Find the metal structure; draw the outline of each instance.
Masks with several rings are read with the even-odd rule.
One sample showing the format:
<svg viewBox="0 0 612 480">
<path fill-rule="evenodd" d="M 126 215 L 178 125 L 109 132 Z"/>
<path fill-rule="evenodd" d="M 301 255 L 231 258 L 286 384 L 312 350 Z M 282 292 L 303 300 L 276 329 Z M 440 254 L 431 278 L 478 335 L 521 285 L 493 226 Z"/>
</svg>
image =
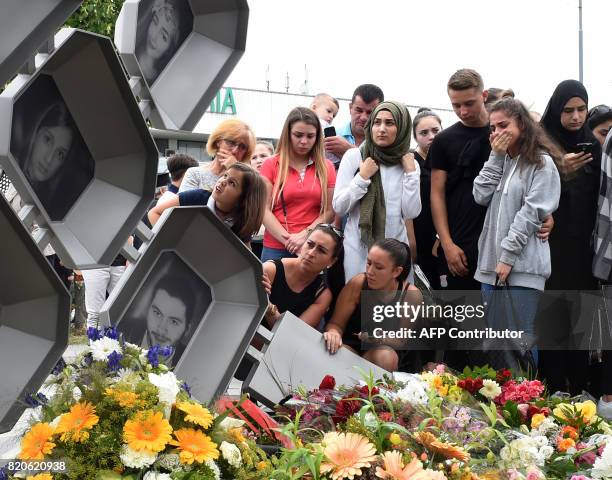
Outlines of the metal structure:
<svg viewBox="0 0 612 480">
<path fill-rule="evenodd" d="M 0 231 L 2 235 L 2 253 L 0 257 L 0 339 L 0 378 L 2 382 L 0 390 L 0 434 L 9 431 L 28 406 L 25 401 L 26 394 L 35 394 L 43 382 L 62 355 L 68 343 L 70 302 L 70 295 L 50 265 L 38 250 L 29 232 L 19 220 L 3 197 L 0 194 Z"/>
<path fill-rule="evenodd" d="M 179 130 L 192 130 L 205 112 L 214 96 L 240 59 L 245 49 L 249 10 L 246 0 L 176 0 L 169 16 L 174 19 L 170 27 L 178 31 L 175 42 L 163 47 L 150 26 L 151 9 L 159 8 L 158 3 L 151 0 L 126 0 L 118 18 L 115 31 L 115 43 L 130 76 L 134 92 L 141 100 L 141 107 L 144 117 L 150 119 L 154 127 Z M 191 30 L 186 37 L 183 33 L 186 18 L 190 13 L 193 19 Z"/>
<path fill-rule="evenodd" d="M 158 153 L 110 40 L 106 37 L 78 30 L 63 29 L 55 37 L 54 51 L 42 59 L 34 74 L 17 76 L 0 96 L 0 163 L 13 182 L 27 206 L 20 214 L 26 224 L 36 222 L 44 232 L 37 243 L 42 247 L 50 242 L 66 266 L 81 269 L 109 265 L 119 252 L 153 200 Z M 72 139 L 81 137 L 93 162 L 91 176 L 81 183 L 78 191 L 71 191 L 77 178 L 74 164 L 62 172 L 57 185 L 43 189 L 24 171 L 28 161 L 47 162 L 34 158 L 35 145 L 28 148 L 19 143 L 35 144 L 38 133 L 35 121 L 23 126 L 18 114 L 21 102 L 28 106 L 45 104 L 47 91 L 56 91 L 57 101 L 73 120 Z M 73 195 L 74 202 L 61 209 L 62 215 L 53 214 L 55 203 L 64 200 L 67 195 Z M 22 109 L 33 117 L 44 114 L 31 107 Z M 24 135 L 17 141 L 17 131 L 27 130 L 30 136 Z M 50 82 L 56 87 L 40 87 Z"/>
</svg>

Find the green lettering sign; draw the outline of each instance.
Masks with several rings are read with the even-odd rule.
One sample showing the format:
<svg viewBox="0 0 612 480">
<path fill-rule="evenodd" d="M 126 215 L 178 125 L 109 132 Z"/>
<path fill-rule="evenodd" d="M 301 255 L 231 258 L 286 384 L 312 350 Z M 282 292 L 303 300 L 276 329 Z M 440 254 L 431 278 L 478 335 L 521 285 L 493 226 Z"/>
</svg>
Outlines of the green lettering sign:
<svg viewBox="0 0 612 480">
<path fill-rule="evenodd" d="M 210 108 L 210 113 L 219 113 L 224 114 L 229 113 L 235 115 L 237 112 L 235 101 L 233 94 L 233 90 L 230 88 L 226 88 L 222 104 L 221 99 L 221 91 L 219 90 L 211 103 Z M 229 108 L 230 112 L 227 111 Z"/>
</svg>

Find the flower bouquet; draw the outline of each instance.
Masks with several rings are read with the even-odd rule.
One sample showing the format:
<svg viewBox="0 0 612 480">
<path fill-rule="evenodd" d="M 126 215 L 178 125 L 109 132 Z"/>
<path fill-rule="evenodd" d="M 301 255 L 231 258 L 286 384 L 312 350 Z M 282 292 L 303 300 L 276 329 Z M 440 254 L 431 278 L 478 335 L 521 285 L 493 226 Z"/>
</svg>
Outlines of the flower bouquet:
<svg viewBox="0 0 612 480">
<path fill-rule="evenodd" d="M 378 383 L 369 378 L 359 386 L 337 388 L 332 377 L 325 377 L 318 389 L 310 392 L 298 391 L 278 411 L 291 421 L 282 432 L 294 438 L 295 448 L 283 450 L 274 479 L 309 477 L 331 479 L 400 479 L 443 478 L 458 479 L 495 478 L 517 480 L 559 479 L 584 480 L 612 478 L 612 430 L 609 424 L 595 414 L 595 403 L 582 397 L 572 399 L 546 395 L 544 385 L 539 381 L 515 375 L 508 369 L 496 370 L 487 367 L 466 368 L 462 373 L 453 372 L 441 365 L 431 371 L 420 374 L 397 374 Z"/>
<path fill-rule="evenodd" d="M 244 427 L 244 421 L 227 416 L 229 411 L 219 416 L 191 397 L 188 385 L 178 379 L 163 363 L 172 355 L 172 348 L 155 346 L 147 350 L 119 341 L 116 329 L 108 328 L 104 330 L 89 329 L 90 346 L 69 365 L 60 362 L 47 382 L 52 394 L 48 400 L 42 393 L 27 398 L 31 406 L 39 406 L 36 420 L 22 438 L 18 458 L 27 468 L 23 471 L 0 469 L 0 478 L 24 478 L 37 480 L 68 479 L 197 480 L 228 478 L 267 479 L 272 466 L 264 453 L 255 447 L 254 440 Z M 34 461 L 42 470 L 35 474 L 29 470 Z"/>
</svg>

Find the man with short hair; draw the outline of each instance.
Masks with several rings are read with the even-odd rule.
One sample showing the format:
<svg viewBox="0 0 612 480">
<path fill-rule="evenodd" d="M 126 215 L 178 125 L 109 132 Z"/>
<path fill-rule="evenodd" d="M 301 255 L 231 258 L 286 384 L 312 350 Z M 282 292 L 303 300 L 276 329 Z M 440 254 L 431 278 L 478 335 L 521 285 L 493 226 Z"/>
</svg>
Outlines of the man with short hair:
<svg viewBox="0 0 612 480">
<path fill-rule="evenodd" d="M 478 239 L 481 233 L 487 208 L 476 204 L 472 195 L 473 181 L 490 155 L 488 112 L 485 107 L 487 92 L 484 88 L 482 78 L 476 71 L 469 69 L 461 69 L 454 73 L 448 81 L 447 90 L 453 109 L 460 121 L 446 129 L 436 136 L 430 148 L 429 155 L 432 167 L 431 184 L 431 205 L 433 219 L 443 252 L 440 258 L 442 265 L 442 273 L 447 273 L 448 288 L 456 290 L 466 290 L 479 289 L 480 285 L 474 278 L 478 255 Z"/>
<path fill-rule="evenodd" d="M 337 130 L 337 135 L 325 138 L 325 150 L 331 152 L 338 157 L 341 158 L 348 149 L 358 146 L 364 141 L 365 137 L 364 128 L 369 116 L 376 106 L 384 100 L 384 93 L 378 86 L 371 84 L 364 84 L 357 87 L 354 92 L 349 106 L 350 122 Z"/>
</svg>

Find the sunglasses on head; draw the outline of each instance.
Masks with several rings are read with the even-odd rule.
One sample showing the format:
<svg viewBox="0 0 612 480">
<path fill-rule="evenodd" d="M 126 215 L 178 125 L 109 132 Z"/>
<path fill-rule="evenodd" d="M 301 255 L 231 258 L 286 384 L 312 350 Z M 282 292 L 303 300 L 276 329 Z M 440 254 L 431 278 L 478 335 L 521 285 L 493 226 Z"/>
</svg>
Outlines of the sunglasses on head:
<svg viewBox="0 0 612 480">
<path fill-rule="evenodd" d="M 335 225 L 327 223 L 321 223 L 316 225 L 315 229 L 326 229 L 331 230 L 340 240 L 344 239 L 344 235 L 342 231 L 335 226 Z"/>
<path fill-rule="evenodd" d="M 599 105 L 595 107 L 594 107 L 589 111 L 588 116 L 589 119 L 595 117 L 602 115 L 606 115 L 612 113 L 612 109 L 606 105 Z"/>
</svg>

